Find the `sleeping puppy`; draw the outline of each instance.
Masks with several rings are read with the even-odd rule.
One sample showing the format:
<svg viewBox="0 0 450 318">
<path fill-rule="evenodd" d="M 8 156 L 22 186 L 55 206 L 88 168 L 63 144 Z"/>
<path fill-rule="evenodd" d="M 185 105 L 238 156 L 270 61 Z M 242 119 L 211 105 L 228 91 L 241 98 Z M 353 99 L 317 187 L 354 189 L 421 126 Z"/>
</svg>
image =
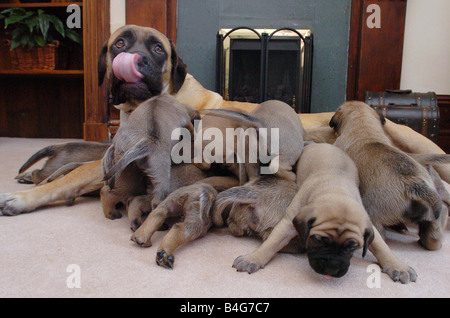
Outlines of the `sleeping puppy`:
<svg viewBox="0 0 450 318">
<path fill-rule="evenodd" d="M 114 177 L 126 168 L 129 164 L 133 163 L 150 178 L 154 187 L 153 192 L 154 196 L 152 206 L 156 207 L 169 193 L 170 185 L 170 172 L 172 164 L 171 155 L 172 148 L 178 141 L 172 139 L 172 133 L 179 128 L 187 128 L 193 137 L 194 130 L 192 121 L 199 118 L 198 112 L 189 106 L 180 103 L 173 97 L 167 94 L 151 98 L 138 106 L 128 118 L 122 121 L 121 125 L 113 141 L 113 145 L 107 151 L 102 162 L 105 180 L 110 180 L 110 188 L 114 188 Z"/>
<path fill-rule="evenodd" d="M 92 142 L 71 142 L 59 145 L 53 145 L 42 149 L 29 158 L 25 164 L 20 168 L 19 175 L 15 178 L 20 183 L 31 184 L 33 183 L 37 185 L 48 179 L 49 183 L 58 177 L 66 174 L 79 166 L 89 162 L 97 160 L 102 157 L 106 150 L 110 147 L 110 143 Z M 42 169 L 37 169 L 30 172 L 26 172 L 29 168 L 44 158 L 48 158 Z"/>
<path fill-rule="evenodd" d="M 363 206 L 358 188 L 359 181 L 357 168 L 350 158 L 338 148 L 328 144 L 316 144 L 312 143 L 305 147 L 297 167 L 297 183 L 300 189 L 287 209 L 283 218 L 274 228 L 270 235 L 256 251 L 249 255 L 238 257 L 235 261 L 233 266 L 239 271 L 253 273 L 264 267 L 277 253 L 295 239 L 298 243 L 298 252 L 306 252 L 311 267 L 318 273 L 328 278 L 345 276 L 350 265 L 350 260 L 357 249 L 363 249 L 363 258 L 369 248 L 372 251 L 386 273 L 395 281 L 399 280 L 403 283 L 415 281 L 417 276 L 414 270 L 399 260 L 393 255 L 372 224 L 368 215 Z"/>
<path fill-rule="evenodd" d="M 426 169 L 411 156 L 395 148 L 383 130 L 385 119 L 369 106 L 361 102 L 347 102 L 339 108 L 330 122 L 330 126 L 334 128 L 338 136 L 335 145 L 348 153 L 355 163 L 359 171 L 361 196 L 365 207 L 374 225 L 383 236 L 386 227 L 413 222 L 419 225 L 420 244 L 425 248 L 431 250 L 440 249 L 442 245 L 443 233 L 447 220 L 447 213 L 443 209 L 442 200 L 430 175 Z M 429 155 L 441 163 L 448 161 L 448 155 Z"/>
<path fill-rule="evenodd" d="M 292 170 L 299 158 L 302 152 L 304 141 L 305 132 L 298 116 L 290 106 L 280 101 L 268 101 L 259 105 L 251 112 L 247 114 L 222 109 L 218 110 L 208 110 L 202 113 L 213 116 L 218 116 L 230 119 L 236 121 L 240 127 L 247 131 L 250 128 L 255 128 L 259 146 L 263 145 L 267 145 L 267 153 L 272 159 L 268 168 L 270 174 L 274 174 L 280 177 L 295 182 L 295 174 Z M 245 184 L 248 180 L 252 181 L 260 175 L 261 162 L 250 162 L 249 157 L 252 152 L 259 149 L 253 149 L 245 140 L 245 136 L 241 135 L 240 142 L 245 145 L 246 151 L 245 158 L 241 158 L 241 162 L 239 167 L 241 184 Z M 279 136 L 276 135 L 272 136 L 272 129 L 278 129 Z M 270 148 L 275 144 L 279 147 L 278 151 Z M 268 130 L 265 137 L 262 133 L 263 128 Z M 278 160 L 278 167 L 274 166 L 275 158 Z M 235 144 L 235 154 L 239 153 Z M 261 159 L 261 153 L 259 153 L 259 159 Z M 262 163 L 267 165 L 270 163 Z"/>
<path fill-rule="evenodd" d="M 158 265 L 169 269 L 173 269 L 175 258 L 173 254 L 175 250 L 184 244 L 206 235 L 212 224 L 211 215 L 211 209 L 218 193 L 225 190 L 238 185 L 238 180 L 234 177 L 209 177 L 189 186 L 182 187 L 174 191 L 162 202 L 150 214 L 143 224 L 137 230 L 133 235 L 131 239 L 137 244 L 142 247 L 150 247 L 153 234 L 161 227 L 168 218 L 176 218 L 181 220 L 171 227 L 170 231 L 166 234 L 158 250 L 156 261 Z"/>
</svg>

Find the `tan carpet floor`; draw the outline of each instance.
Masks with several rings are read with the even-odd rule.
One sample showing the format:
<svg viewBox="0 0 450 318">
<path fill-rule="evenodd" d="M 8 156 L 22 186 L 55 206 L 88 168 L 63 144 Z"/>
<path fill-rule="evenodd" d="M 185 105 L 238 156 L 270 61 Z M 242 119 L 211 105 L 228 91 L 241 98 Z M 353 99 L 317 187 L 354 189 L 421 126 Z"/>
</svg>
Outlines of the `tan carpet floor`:
<svg viewBox="0 0 450 318">
<path fill-rule="evenodd" d="M 158 267 L 155 262 L 156 249 L 165 233 L 159 231 L 153 240 L 154 247 L 142 249 L 130 241 L 131 232 L 126 217 L 116 221 L 111 221 L 104 218 L 98 198 L 79 198 L 74 206 L 57 205 L 41 209 L 36 212 L 15 217 L 0 217 L 0 297 L 82 297 L 221 298 L 287 298 L 310 297 L 450 297 L 450 227 L 446 233 L 446 242 L 442 250 L 434 252 L 425 251 L 416 242 L 418 238 L 414 232 L 405 236 L 389 233 L 388 242 L 395 254 L 413 267 L 419 275 L 417 283 L 405 285 L 393 282 L 382 273 L 380 289 L 370 289 L 366 283 L 371 273 L 367 273 L 367 267 L 376 261 L 370 253 L 365 259 L 361 259 L 361 250 L 355 254 L 348 274 L 342 279 L 325 280 L 310 268 L 305 255 L 279 255 L 264 269 L 252 275 L 236 272 L 231 266 L 236 257 L 252 252 L 259 244 L 258 240 L 250 238 L 235 238 L 224 229 L 213 229 L 206 237 L 186 245 L 177 251 L 174 271 Z M 50 144 L 65 142 L 69 140 L 43 140 L 0 138 L 0 193 L 11 192 L 29 189 L 34 186 L 18 184 L 14 179 L 20 167 L 28 157 L 41 148 Z M 73 274 L 66 269 L 74 263 L 80 270 L 81 289 L 68 289 L 67 282 Z"/>
</svg>

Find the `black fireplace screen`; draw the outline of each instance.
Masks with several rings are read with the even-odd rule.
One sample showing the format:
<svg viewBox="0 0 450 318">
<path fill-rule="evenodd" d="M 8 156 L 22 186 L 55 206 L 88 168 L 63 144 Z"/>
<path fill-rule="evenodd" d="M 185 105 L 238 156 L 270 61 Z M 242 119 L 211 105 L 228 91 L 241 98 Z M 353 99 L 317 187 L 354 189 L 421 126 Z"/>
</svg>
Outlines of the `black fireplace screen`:
<svg viewBox="0 0 450 318">
<path fill-rule="evenodd" d="M 289 104 L 298 112 L 307 113 L 311 112 L 311 86 L 313 47 L 313 36 L 308 30 L 297 30 L 286 28 L 272 30 L 270 34 L 265 30 L 257 30 L 245 27 L 220 30 L 217 36 L 216 90 L 227 100 L 258 103 L 274 99 L 283 101 Z"/>
</svg>

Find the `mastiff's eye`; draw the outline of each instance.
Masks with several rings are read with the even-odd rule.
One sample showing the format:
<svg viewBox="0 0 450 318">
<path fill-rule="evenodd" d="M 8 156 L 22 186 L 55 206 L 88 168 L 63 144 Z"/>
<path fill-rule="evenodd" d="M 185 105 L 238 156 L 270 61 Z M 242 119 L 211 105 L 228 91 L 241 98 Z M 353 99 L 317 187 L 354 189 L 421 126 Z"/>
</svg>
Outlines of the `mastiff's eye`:
<svg viewBox="0 0 450 318">
<path fill-rule="evenodd" d="M 163 52 L 163 48 L 159 45 L 156 45 L 154 49 L 155 52 L 159 54 L 163 54 L 164 50 Z"/>
<path fill-rule="evenodd" d="M 116 45 L 117 48 L 123 48 L 125 45 L 125 41 L 121 39 L 117 41 L 115 45 Z"/>
</svg>

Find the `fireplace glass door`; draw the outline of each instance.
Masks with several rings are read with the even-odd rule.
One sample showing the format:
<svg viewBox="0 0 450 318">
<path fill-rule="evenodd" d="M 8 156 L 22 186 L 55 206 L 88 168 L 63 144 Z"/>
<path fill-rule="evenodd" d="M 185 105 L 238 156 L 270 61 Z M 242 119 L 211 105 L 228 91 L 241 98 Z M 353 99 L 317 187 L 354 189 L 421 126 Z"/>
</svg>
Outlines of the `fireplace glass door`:
<svg viewBox="0 0 450 318">
<path fill-rule="evenodd" d="M 268 30 L 244 28 L 232 29 L 223 29 L 219 31 L 217 41 L 216 91 L 227 100 L 258 103 L 268 100 L 281 100 L 292 106 L 296 111 L 305 113 L 310 112 L 311 75 L 312 67 L 312 36 L 310 30 L 292 30 L 288 29 L 274 30 Z"/>
</svg>

